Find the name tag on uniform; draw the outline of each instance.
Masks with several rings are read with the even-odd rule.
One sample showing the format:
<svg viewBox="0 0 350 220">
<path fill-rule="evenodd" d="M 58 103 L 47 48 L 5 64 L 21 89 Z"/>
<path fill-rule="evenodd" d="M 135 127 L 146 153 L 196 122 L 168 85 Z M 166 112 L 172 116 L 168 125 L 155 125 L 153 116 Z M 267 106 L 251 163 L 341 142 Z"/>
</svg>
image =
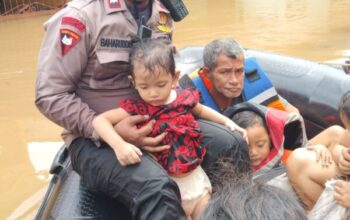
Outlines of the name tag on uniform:
<svg viewBox="0 0 350 220">
<path fill-rule="evenodd" d="M 100 47 L 109 48 L 131 48 L 132 46 L 132 42 L 129 40 L 116 39 L 110 38 L 102 38 L 104 37 L 100 38 Z"/>
</svg>

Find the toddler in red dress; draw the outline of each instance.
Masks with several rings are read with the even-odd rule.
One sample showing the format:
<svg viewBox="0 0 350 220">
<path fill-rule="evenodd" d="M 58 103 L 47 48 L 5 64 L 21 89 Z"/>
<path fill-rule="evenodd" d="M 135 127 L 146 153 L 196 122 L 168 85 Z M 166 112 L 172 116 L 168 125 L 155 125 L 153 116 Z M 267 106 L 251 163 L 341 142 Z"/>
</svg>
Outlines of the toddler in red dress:
<svg viewBox="0 0 350 220">
<path fill-rule="evenodd" d="M 122 100 L 119 108 L 108 111 L 97 116 L 93 122 L 93 126 L 102 139 L 108 143 L 113 149 L 120 164 L 125 165 L 138 164 L 141 160 L 142 151 L 138 147 L 124 141 L 114 130 L 113 126 L 129 115 L 148 115 L 154 124 L 151 136 L 156 136 L 165 131 L 166 135 L 161 144 L 170 146 L 165 150 L 152 155 L 179 186 L 184 210 L 188 219 L 199 219 L 200 215 L 208 202 L 211 194 L 211 183 L 200 165 L 206 152 L 206 148 L 200 145 L 202 135 L 194 116 L 222 124 L 246 137 L 246 131 L 238 126 L 230 119 L 211 109 L 199 103 L 199 94 L 197 90 L 175 89 L 179 75 L 175 68 L 175 64 L 172 47 L 161 40 L 148 39 L 135 44 L 132 49 L 130 55 L 131 68 L 132 72 L 130 79 L 141 98 L 134 100 Z"/>
</svg>

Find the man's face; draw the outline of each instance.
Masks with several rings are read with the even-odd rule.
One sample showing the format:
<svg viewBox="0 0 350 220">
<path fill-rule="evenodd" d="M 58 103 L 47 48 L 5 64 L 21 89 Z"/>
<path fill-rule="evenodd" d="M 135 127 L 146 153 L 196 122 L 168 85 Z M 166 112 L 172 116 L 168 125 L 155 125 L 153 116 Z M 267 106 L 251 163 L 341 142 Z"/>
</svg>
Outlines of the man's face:
<svg viewBox="0 0 350 220">
<path fill-rule="evenodd" d="M 217 63 L 216 67 L 211 71 L 207 70 L 206 73 L 208 78 L 212 83 L 213 87 L 212 92 L 219 94 L 224 97 L 228 99 L 232 99 L 240 96 L 243 89 L 244 75 L 244 57 L 245 56 L 241 55 L 234 59 L 222 54 L 217 57 Z"/>
<path fill-rule="evenodd" d="M 127 5 L 130 6 L 135 2 L 137 6 L 138 10 L 142 11 L 143 10 L 148 6 L 150 0 L 126 0 Z"/>
</svg>

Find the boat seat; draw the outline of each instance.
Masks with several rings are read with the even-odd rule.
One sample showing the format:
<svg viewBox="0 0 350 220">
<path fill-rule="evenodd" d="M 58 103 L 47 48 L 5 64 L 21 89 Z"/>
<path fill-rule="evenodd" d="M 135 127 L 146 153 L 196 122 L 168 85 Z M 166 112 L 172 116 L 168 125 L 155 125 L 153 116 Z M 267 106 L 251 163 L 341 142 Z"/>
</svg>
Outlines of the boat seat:
<svg viewBox="0 0 350 220">
<path fill-rule="evenodd" d="M 123 220 L 131 219 L 131 216 L 128 211 L 126 207 L 119 202 L 108 197 L 98 194 L 87 189 L 82 182 L 79 175 L 75 171 L 71 170 L 61 189 L 59 196 L 57 198 L 56 203 L 52 210 L 51 214 L 50 219 L 60 220 L 81 219 L 108 220 L 110 219 Z"/>
<path fill-rule="evenodd" d="M 105 220 L 132 220 L 131 215 L 127 208 L 123 204 L 116 200 L 89 190 L 83 183 L 78 173 L 77 174 L 72 168 L 67 147 L 63 145 L 55 157 L 49 172 L 54 175 L 53 176 L 40 208 L 35 218 L 37 220 L 47 219 L 54 220 L 80 220 L 84 219 Z"/>
</svg>

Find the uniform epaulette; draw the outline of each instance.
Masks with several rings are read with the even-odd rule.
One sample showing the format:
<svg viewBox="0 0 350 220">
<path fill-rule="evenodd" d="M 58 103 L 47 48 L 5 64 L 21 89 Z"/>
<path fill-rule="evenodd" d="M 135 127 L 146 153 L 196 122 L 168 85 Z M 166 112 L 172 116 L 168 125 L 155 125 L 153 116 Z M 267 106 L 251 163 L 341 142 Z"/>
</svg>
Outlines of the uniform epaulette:
<svg viewBox="0 0 350 220">
<path fill-rule="evenodd" d="M 69 2 L 67 5 L 67 6 L 72 7 L 78 9 L 84 8 L 85 6 L 90 4 L 92 2 L 97 0 L 76 0 Z"/>
<path fill-rule="evenodd" d="M 62 19 L 60 18 L 66 13 L 69 8 L 81 9 L 85 7 L 85 6 L 90 4 L 92 2 L 97 0 L 75 0 L 66 4 L 61 10 L 57 12 L 50 18 L 44 23 L 44 29 L 46 30 L 48 25 L 58 19 Z"/>
</svg>

